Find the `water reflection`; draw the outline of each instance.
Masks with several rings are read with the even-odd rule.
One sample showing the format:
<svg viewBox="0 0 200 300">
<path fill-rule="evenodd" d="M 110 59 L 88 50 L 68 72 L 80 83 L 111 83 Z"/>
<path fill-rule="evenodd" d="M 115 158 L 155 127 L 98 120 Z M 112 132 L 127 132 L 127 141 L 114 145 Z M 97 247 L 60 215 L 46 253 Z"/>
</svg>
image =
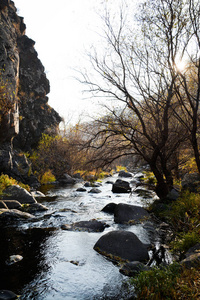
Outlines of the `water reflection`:
<svg viewBox="0 0 200 300">
<path fill-rule="evenodd" d="M 21 231 L 13 227 L 9 227 L 5 228 L 0 228 L 0 239 L 1 243 L 0 250 L 0 289 L 6 289 L 11 290 L 17 294 L 20 294 L 24 286 L 26 285 L 37 276 L 42 276 L 49 268 L 45 260 L 45 254 L 46 242 L 49 236 L 53 235 L 53 231 L 50 229 L 45 229 L 35 228 Z M 22 260 L 14 264 L 10 265 L 6 264 L 6 262 L 11 255 L 15 255 L 18 254 L 24 257 Z"/>
</svg>

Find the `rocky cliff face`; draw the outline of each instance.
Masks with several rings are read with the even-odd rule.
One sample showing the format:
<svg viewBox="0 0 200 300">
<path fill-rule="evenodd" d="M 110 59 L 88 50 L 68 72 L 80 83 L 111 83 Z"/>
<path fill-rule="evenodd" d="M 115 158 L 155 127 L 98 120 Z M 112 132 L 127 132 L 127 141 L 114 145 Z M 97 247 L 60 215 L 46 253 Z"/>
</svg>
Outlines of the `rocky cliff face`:
<svg viewBox="0 0 200 300">
<path fill-rule="evenodd" d="M 26 151 L 36 146 L 43 132 L 48 130 L 57 128 L 61 120 L 61 118 L 55 110 L 48 105 L 48 99 L 46 95 L 50 92 L 49 82 L 47 78 L 42 64 L 34 47 L 35 42 L 25 35 L 25 31 L 26 27 L 22 18 L 17 15 L 15 6 L 13 1 L 7 0 L 1 0 L 0 3 L 0 153 L 0 172 L 5 171 L 5 165 L 9 162 L 10 166 L 13 165 L 11 149 L 13 145 L 15 149 Z M 7 162 L 3 163 L 3 156 L 7 158 Z M 3 152 L 1 151 L 7 151 L 7 155 Z"/>
</svg>

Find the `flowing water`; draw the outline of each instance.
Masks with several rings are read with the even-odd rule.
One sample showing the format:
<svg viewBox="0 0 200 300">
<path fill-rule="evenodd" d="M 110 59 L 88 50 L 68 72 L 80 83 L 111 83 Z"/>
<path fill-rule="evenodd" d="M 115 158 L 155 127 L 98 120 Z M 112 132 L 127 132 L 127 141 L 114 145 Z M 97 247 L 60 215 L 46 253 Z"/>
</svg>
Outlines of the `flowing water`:
<svg viewBox="0 0 200 300">
<path fill-rule="evenodd" d="M 119 203 L 124 203 L 143 206 L 145 201 L 135 193 L 130 194 L 113 194 L 111 190 L 112 185 L 107 183 L 106 179 L 99 188 L 102 192 L 98 194 L 87 193 L 92 188 L 87 188 L 87 192 L 78 192 L 75 190 L 83 184 L 79 183 L 70 187 L 54 187 L 47 192 L 48 198 L 37 200 L 49 208 L 48 212 L 37 214 L 35 222 L 27 222 L 18 224 L 18 227 L 8 227 L 1 231 L 0 236 L 1 241 L 0 258 L 1 274 L 0 289 L 9 289 L 16 293 L 21 295 L 20 299 L 26 299 L 49 300 L 54 299 L 58 300 L 71 299 L 130 299 L 133 292 L 132 287 L 128 286 L 128 278 L 119 273 L 119 267 L 115 265 L 93 250 L 93 246 L 102 235 L 111 230 L 128 230 L 134 232 L 143 243 L 155 243 L 157 238 L 153 225 L 149 222 L 138 225 L 120 225 L 114 223 L 114 217 L 101 211 L 104 206 L 110 202 Z M 96 219 L 105 222 L 109 225 L 102 233 L 92 233 L 76 231 L 66 231 L 61 229 L 61 224 L 69 224 L 79 221 L 87 221 L 92 219 Z M 6 259 L 15 254 L 19 254 L 23 256 L 23 260 L 11 265 L 6 264 Z M 117 179 L 116 176 L 109 178 L 113 182 Z"/>
</svg>

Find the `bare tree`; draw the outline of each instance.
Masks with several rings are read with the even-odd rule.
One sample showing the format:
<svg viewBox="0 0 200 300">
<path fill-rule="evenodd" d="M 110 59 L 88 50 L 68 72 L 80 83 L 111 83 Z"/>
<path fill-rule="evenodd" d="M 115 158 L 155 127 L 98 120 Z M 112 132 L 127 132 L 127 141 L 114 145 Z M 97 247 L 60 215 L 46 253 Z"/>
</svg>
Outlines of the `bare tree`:
<svg viewBox="0 0 200 300">
<path fill-rule="evenodd" d="M 139 26 L 132 28 L 125 26 L 128 19 L 121 9 L 118 27 L 112 25 L 108 12 L 104 19 L 106 27 L 104 34 L 108 42 L 106 52 L 102 56 L 95 50 L 89 54 L 93 69 L 101 78 L 84 74 L 83 83 L 88 85 L 94 96 L 102 96 L 115 101 L 111 105 L 107 104 L 108 115 L 95 121 L 96 127 L 87 145 L 99 150 L 98 155 L 99 162 L 104 157 L 111 160 L 122 155 L 140 155 L 149 165 L 157 180 L 156 192 L 160 198 L 165 197 L 173 186 L 172 165 L 172 157 L 186 137 L 182 124 L 174 116 L 175 88 L 178 75 L 176 61 L 184 51 L 188 40 L 187 35 L 188 30 L 186 8 L 182 0 L 162 0 L 154 1 L 148 0 L 140 7 L 141 13 L 138 19 Z M 100 155 L 100 149 L 105 145 L 110 150 Z"/>
<path fill-rule="evenodd" d="M 187 43 L 185 43 L 185 47 L 182 55 L 186 62 L 185 68 L 182 70 L 178 70 L 178 76 L 176 84 L 176 96 L 180 104 L 179 109 L 175 112 L 178 119 L 183 124 L 187 131 L 190 138 L 190 142 L 193 150 L 198 171 L 200 172 L 200 155 L 198 142 L 199 118 L 200 85 L 200 2 L 195 0 L 189 0 L 187 6 L 188 23 L 190 24 L 187 33 Z"/>
</svg>

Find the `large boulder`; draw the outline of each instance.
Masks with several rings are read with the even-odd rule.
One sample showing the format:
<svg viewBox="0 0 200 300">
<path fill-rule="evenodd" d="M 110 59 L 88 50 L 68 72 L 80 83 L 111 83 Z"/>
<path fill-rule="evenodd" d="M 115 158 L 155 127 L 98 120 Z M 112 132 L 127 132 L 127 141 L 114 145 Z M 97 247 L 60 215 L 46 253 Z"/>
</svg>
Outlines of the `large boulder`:
<svg viewBox="0 0 200 300">
<path fill-rule="evenodd" d="M 183 178 L 181 183 L 182 185 L 182 187 L 185 191 L 186 189 L 189 190 L 191 192 L 195 192 L 195 193 L 200 191 L 200 174 L 198 173 L 188 173 L 190 174 L 186 174 Z"/>
<path fill-rule="evenodd" d="M 132 176 L 132 174 L 123 170 L 121 170 L 120 172 L 119 170 L 118 176 L 120 177 L 131 178 Z"/>
<path fill-rule="evenodd" d="M 2 202 L 4 202 L 8 209 L 21 209 L 22 206 L 20 202 L 19 204 L 19 201 L 13 200 L 5 200 Z"/>
<path fill-rule="evenodd" d="M 131 188 L 129 182 L 119 179 L 118 178 L 114 184 L 113 184 L 112 188 L 112 192 L 115 193 L 129 193 L 131 192 Z"/>
<path fill-rule="evenodd" d="M 95 250 L 101 254 L 115 261 L 145 261 L 149 259 L 147 245 L 143 244 L 134 233 L 127 231 L 112 231 L 102 236 L 97 242 L 94 247 L 94 251 Z"/>
<path fill-rule="evenodd" d="M 101 210 L 104 212 L 110 214 L 114 214 L 115 209 L 117 205 L 116 203 L 112 203 L 112 202 L 108 204 Z"/>
<path fill-rule="evenodd" d="M 141 222 L 148 219 L 150 216 L 149 214 L 143 207 L 131 205 L 121 203 L 117 205 L 114 212 L 114 219 L 115 223 L 124 224 L 140 223 Z"/>
<path fill-rule="evenodd" d="M 14 220 L 19 219 L 27 219 L 34 218 L 34 216 L 28 213 L 20 211 L 16 209 L 0 209 L 0 221 Z"/>
<path fill-rule="evenodd" d="M 65 224 L 60 227 L 64 230 L 84 231 L 91 232 L 100 232 L 104 231 L 105 228 L 109 226 L 108 225 L 94 219 L 93 220 L 87 221 L 81 221 L 74 223 L 71 225 Z"/>
<path fill-rule="evenodd" d="M 63 175 L 63 176 L 58 179 L 59 183 L 62 184 L 70 184 L 68 185 L 72 184 L 75 184 L 76 183 L 76 179 L 71 177 L 71 176 L 66 173 L 64 174 Z"/>
<path fill-rule="evenodd" d="M 36 203 L 36 201 L 34 197 L 26 190 L 18 185 L 12 185 L 3 191 L 5 195 L 3 197 L 4 200 L 16 200 L 22 204 L 27 204 Z"/>
</svg>

